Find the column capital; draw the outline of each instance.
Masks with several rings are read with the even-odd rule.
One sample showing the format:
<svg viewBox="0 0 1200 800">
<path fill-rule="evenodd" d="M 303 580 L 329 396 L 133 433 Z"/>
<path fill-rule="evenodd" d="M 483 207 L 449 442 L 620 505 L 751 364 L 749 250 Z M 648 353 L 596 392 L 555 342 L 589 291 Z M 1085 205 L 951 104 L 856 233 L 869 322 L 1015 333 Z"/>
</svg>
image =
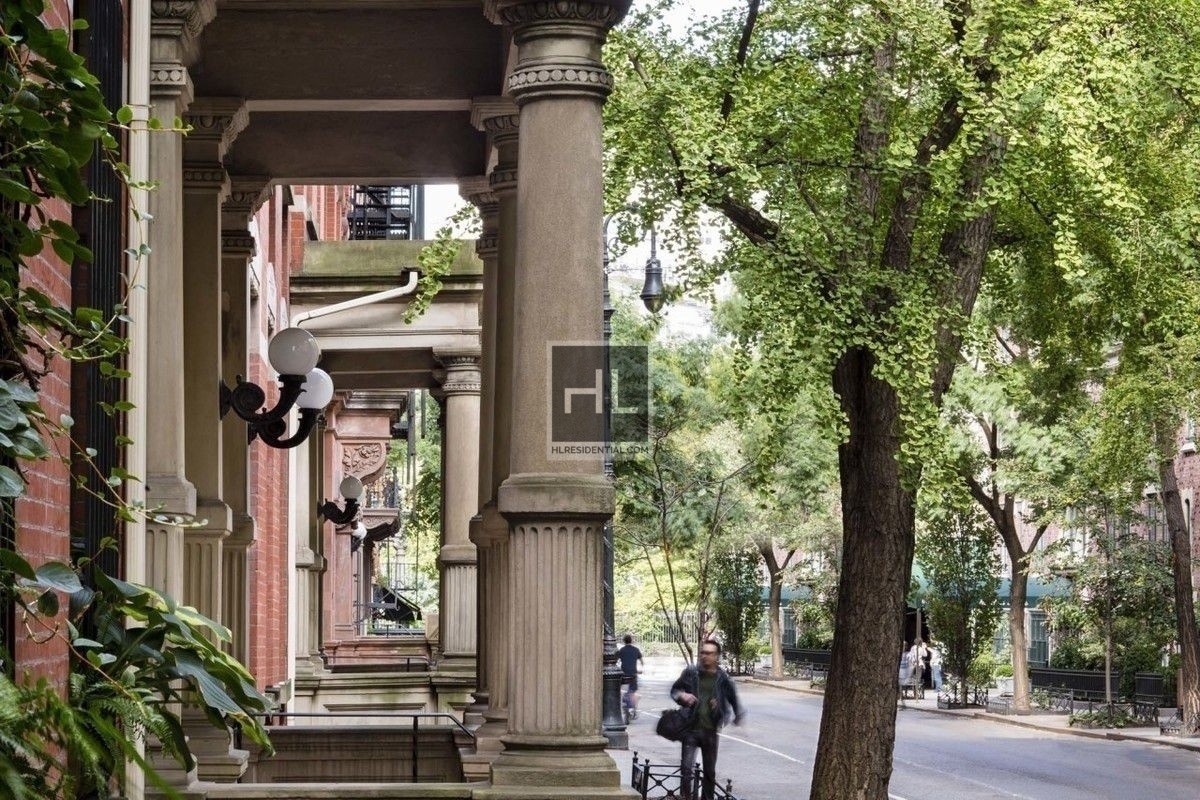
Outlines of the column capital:
<svg viewBox="0 0 1200 800">
<path fill-rule="evenodd" d="M 241 98 L 226 98 L 202 97 L 191 101 L 184 119 L 192 127 L 185 141 L 185 154 L 188 159 L 223 161 L 226 153 L 234 140 L 248 125 L 249 120 L 247 107 Z"/>
<path fill-rule="evenodd" d="M 609 29 L 623 18 L 632 0 L 563 0 L 556 2 L 541 0 L 497 0 L 492 8 L 493 19 L 512 27 L 520 58 L 507 79 L 507 92 L 519 106 L 534 99 L 558 96 L 584 96 L 603 101 L 612 90 L 613 78 L 601 61 L 601 47 Z"/>
<path fill-rule="evenodd" d="M 153 0 L 151 6 L 152 66 L 151 84 L 156 84 L 158 64 L 176 64 L 181 68 L 185 68 L 194 62 L 198 52 L 199 37 L 204 28 L 216 16 L 216 0 Z M 186 68 L 183 74 L 186 80 Z"/>
<path fill-rule="evenodd" d="M 234 230 L 222 229 L 221 234 L 222 257 L 241 258 L 251 259 L 256 253 L 256 241 L 250 231 L 244 229 Z"/>
<path fill-rule="evenodd" d="M 609 28 L 619 22 L 629 10 L 633 0 L 561 0 L 557 2 L 548 2 L 544 0 L 485 0 L 485 12 L 493 23 L 513 26 L 550 22 L 585 22 Z"/>
<path fill-rule="evenodd" d="M 511 98 L 502 96 L 490 96 L 473 99 L 471 105 L 471 124 L 478 130 L 487 133 L 498 146 L 519 137 L 519 111 L 516 104 Z"/>
<path fill-rule="evenodd" d="M 186 162 L 182 167 L 183 187 L 185 194 L 215 194 L 223 199 L 229 191 L 229 177 L 220 162 Z"/>
<path fill-rule="evenodd" d="M 460 179 L 458 184 L 460 196 L 477 207 L 482 217 L 485 231 L 490 227 L 495 228 L 495 216 L 498 212 L 499 198 L 493 190 L 487 177 L 483 176 L 475 176 Z"/>
<path fill-rule="evenodd" d="M 476 351 L 439 352 L 435 350 L 434 357 L 444 368 L 439 376 L 442 394 L 447 396 L 466 394 L 479 395 L 481 390 L 480 352 Z"/>
<path fill-rule="evenodd" d="M 269 178 L 262 176 L 242 176 L 236 175 L 230 177 L 230 192 L 222 207 L 222 228 L 234 230 L 243 228 L 269 195 Z"/>
</svg>

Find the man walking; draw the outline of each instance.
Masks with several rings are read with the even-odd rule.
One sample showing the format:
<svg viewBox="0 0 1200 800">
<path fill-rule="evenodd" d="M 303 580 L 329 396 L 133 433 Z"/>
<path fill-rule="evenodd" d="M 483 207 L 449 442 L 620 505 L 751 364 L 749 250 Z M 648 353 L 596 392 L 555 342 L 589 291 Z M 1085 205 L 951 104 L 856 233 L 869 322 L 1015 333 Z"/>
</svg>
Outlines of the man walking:
<svg viewBox="0 0 1200 800">
<path fill-rule="evenodd" d="M 682 747 L 681 758 L 683 800 L 693 800 L 693 768 L 696 750 L 700 750 L 702 762 L 702 800 L 714 800 L 719 731 L 731 718 L 739 725 L 745 713 L 739 703 L 735 686 L 725 671 L 717 667 L 722 645 L 711 639 L 703 642 L 700 647 L 698 665 L 686 667 L 671 689 L 671 696 L 678 704 L 692 709 L 692 724 L 681 740 Z"/>
<path fill-rule="evenodd" d="M 621 665 L 626 690 L 622 699 L 627 722 L 637 717 L 637 701 L 638 681 L 637 676 L 644 667 L 643 655 L 639 648 L 635 646 L 631 635 L 626 634 L 623 639 L 624 644 L 616 653 Z"/>
</svg>

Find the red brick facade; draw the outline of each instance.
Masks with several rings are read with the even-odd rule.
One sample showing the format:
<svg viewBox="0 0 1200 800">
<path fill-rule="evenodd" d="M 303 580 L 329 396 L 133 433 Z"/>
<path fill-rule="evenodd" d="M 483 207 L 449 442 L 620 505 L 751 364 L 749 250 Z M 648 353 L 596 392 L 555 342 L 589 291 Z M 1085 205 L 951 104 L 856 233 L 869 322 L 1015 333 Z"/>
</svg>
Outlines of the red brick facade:
<svg viewBox="0 0 1200 800">
<path fill-rule="evenodd" d="M 66 562 L 70 559 L 70 475 L 66 464 L 57 456 L 58 452 L 68 454 L 66 441 L 47 441 L 53 455 L 49 459 L 21 465 L 29 488 L 16 505 L 17 521 L 16 544 L 18 552 L 35 565 L 54 560 Z M 44 676 L 64 687 L 68 670 L 66 642 L 57 636 L 40 645 L 27 637 L 18 619 L 15 658 L 19 671 L 28 671 L 33 676 Z M 71 307 L 70 268 L 47 247 L 40 256 L 30 259 L 30 267 L 23 276 L 26 285 L 36 287 L 62 306 Z M 70 370 L 66 363 L 57 358 L 49 364 L 51 371 L 40 381 L 39 398 L 48 418 L 54 422 L 70 412 Z M 46 203 L 45 207 L 55 218 L 71 220 L 70 208 L 64 202 Z M 60 14 L 68 14 L 62 2 L 54 5 Z M 46 637 L 46 631 L 34 630 L 40 640 Z"/>
</svg>

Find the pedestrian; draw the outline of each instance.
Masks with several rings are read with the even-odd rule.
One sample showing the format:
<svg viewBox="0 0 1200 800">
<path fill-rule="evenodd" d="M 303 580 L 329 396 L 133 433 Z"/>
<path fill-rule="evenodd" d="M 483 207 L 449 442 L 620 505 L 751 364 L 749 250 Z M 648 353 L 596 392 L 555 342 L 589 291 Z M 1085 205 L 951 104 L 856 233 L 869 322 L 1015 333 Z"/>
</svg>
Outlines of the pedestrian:
<svg viewBox="0 0 1200 800">
<path fill-rule="evenodd" d="M 637 699 L 638 683 L 637 676 L 644 668 L 644 662 L 643 655 L 639 648 L 634 645 L 632 635 L 626 634 L 623 639 L 624 644 L 617 652 L 617 656 L 620 662 L 626 689 L 622 699 L 622 704 L 626 714 L 626 722 L 636 718 L 637 714 Z"/>
<path fill-rule="evenodd" d="M 932 645 L 929 647 L 930 657 L 929 661 L 933 688 L 935 692 L 940 692 L 943 681 L 943 672 L 942 655 L 939 647 Z"/>
<path fill-rule="evenodd" d="M 700 644 L 698 666 L 687 666 L 671 688 L 671 698 L 680 705 L 692 709 L 692 723 L 681 739 L 681 776 L 683 800 L 693 800 L 693 769 L 697 749 L 701 752 L 702 766 L 702 800 L 713 800 L 716 781 L 716 764 L 720 729 L 732 718 L 735 724 L 740 724 L 744 716 L 733 680 L 717 665 L 721 654 L 721 644 L 714 639 L 709 639 Z"/>
</svg>

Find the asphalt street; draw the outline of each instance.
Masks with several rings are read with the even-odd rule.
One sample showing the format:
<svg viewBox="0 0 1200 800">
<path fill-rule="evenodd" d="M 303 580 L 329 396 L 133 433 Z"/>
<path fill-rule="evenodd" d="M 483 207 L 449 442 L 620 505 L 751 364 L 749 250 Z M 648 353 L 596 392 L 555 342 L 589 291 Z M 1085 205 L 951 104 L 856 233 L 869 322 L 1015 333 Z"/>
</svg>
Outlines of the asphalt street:
<svg viewBox="0 0 1200 800">
<path fill-rule="evenodd" d="M 1120 800 L 1197 800 L 1200 796 L 1200 754 L 1137 741 L 1108 741 L 1026 729 L 980 719 L 947 716 L 911 709 L 900 710 L 891 786 L 891 800 Z M 732 778 L 734 793 L 743 800 L 802 800 L 807 797 L 818 734 L 822 698 L 759 685 L 739 684 L 739 692 L 749 714 L 744 725 L 727 727 L 721 737 L 717 770 L 720 783 Z M 630 726 L 630 752 L 613 751 L 628 785 L 633 750 L 653 763 L 677 764 L 680 747 L 653 734 L 658 710 L 670 707 L 668 680 L 643 680 L 640 696 L 641 715 Z"/>
</svg>

